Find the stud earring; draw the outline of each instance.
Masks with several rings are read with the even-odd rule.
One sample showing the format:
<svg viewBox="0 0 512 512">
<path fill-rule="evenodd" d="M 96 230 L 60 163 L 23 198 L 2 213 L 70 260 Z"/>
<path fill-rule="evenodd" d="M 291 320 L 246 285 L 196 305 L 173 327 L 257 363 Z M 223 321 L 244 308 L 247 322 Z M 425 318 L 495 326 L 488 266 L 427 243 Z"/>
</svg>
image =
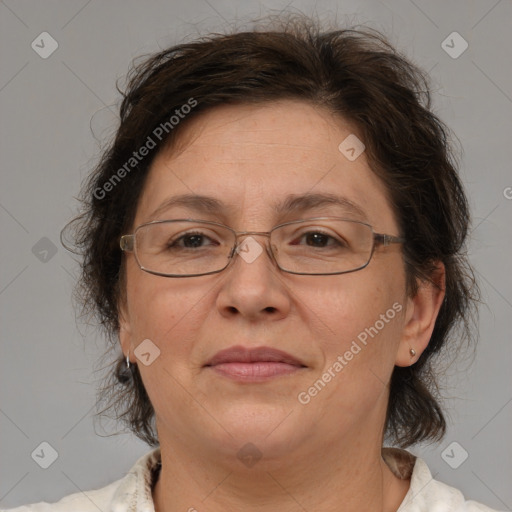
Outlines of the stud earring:
<svg viewBox="0 0 512 512">
<path fill-rule="evenodd" d="M 414 357 L 416 355 L 416 351 L 412 348 L 410 348 L 410 352 L 409 350 L 411 357 Z"/>
</svg>

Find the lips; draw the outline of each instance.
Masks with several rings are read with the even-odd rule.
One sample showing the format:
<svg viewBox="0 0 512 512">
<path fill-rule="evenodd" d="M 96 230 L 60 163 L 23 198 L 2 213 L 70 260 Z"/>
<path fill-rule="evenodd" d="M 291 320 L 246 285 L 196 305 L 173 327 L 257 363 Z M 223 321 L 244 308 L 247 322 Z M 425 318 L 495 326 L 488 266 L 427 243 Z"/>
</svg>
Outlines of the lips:
<svg viewBox="0 0 512 512">
<path fill-rule="evenodd" d="M 241 346 L 235 346 L 218 352 L 213 358 L 209 360 L 205 367 L 213 370 L 218 374 L 236 381 L 243 382 L 262 382 L 276 377 L 280 377 L 293 374 L 307 367 L 302 362 L 293 356 L 285 352 L 268 347 L 260 347 L 253 349 L 247 349 Z"/>
<path fill-rule="evenodd" d="M 301 367 L 306 367 L 303 363 L 296 358 L 289 354 L 280 350 L 267 347 L 260 347 L 253 349 L 247 349 L 241 346 L 235 346 L 221 351 L 214 355 L 205 366 L 215 366 L 227 363 L 255 363 L 262 362 L 283 363 L 294 366 Z"/>
</svg>

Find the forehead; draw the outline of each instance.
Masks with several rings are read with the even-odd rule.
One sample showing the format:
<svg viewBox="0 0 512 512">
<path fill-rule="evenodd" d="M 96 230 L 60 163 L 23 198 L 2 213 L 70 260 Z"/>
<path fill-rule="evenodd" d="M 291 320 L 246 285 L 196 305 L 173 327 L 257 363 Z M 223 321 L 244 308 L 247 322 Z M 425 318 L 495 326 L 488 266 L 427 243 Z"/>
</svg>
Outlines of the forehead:
<svg viewBox="0 0 512 512">
<path fill-rule="evenodd" d="M 208 196 L 217 199 L 219 206 L 217 219 L 232 224 L 238 222 L 258 224 L 262 222 L 272 224 L 286 219 L 286 205 L 292 204 L 295 197 L 313 195 L 331 196 L 354 206 L 353 213 L 360 213 L 376 227 L 380 225 L 393 226 L 394 222 L 385 187 L 369 167 L 364 152 L 352 162 L 339 147 L 347 138 L 357 136 L 355 129 L 339 117 L 322 108 L 304 102 L 287 100 L 260 105 L 234 105 L 217 107 L 202 114 L 185 125 L 174 146 L 161 151 L 153 161 L 137 212 L 136 223 L 175 217 L 179 213 L 190 217 L 193 211 L 181 202 L 172 200 L 178 196 Z M 336 212 L 335 201 L 324 201 L 321 212 L 317 203 L 316 212 L 325 213 Z M 314 206 L 315 201 L 302 201 L 302 206 Z M 296 209 L 289 212 L 296 217 L 302 213 Z"/>
</svg>

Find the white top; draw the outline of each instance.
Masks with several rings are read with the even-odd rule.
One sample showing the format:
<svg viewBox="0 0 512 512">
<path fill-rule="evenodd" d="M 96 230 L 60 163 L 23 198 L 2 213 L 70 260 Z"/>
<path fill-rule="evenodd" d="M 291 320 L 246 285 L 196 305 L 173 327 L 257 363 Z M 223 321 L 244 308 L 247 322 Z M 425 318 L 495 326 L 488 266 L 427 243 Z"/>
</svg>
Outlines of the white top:
<svg viewBox="0 0 512 512">
<path fill-rule="evenodd" d="M 44 502 L 0 511 L 1 512 L 96 512 L 100 510 L 104 512 L 155 512 L 151 489 L 157 480 L 161 463 L 160 448 L 156 448 L 138 459 L 130 471 L 122 478 L 101 489 L 77 493 L 66 496 L 56 503 L 50 504 Z M 410 488 L 397 512 L 499 512 L 473 501 L 466 501 L 460 491 L 433 479 L 429 469 L 424 461 L 403 450 L 383 447 L 382 456 L 394 474 L 401 479 L 411 479 Z"/>
</svg>

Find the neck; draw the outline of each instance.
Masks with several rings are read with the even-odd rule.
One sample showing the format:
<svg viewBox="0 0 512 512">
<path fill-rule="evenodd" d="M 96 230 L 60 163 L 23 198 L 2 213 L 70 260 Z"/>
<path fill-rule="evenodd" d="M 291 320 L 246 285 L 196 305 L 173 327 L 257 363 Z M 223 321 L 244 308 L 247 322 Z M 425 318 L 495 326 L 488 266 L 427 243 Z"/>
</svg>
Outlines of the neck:
<svg viewBox="0 0 512 512">
<path fill-rule="evenodd" d="M 286 460 L 268 460 L 264 457 L 251 467 L 247 467 L 234 457 L 230 460 L 202 450 L 198 454 L 178 443 L 161 444 L 162 466 L 159 479 L 153 493 L 156 512 L 195 511 L 224 512 L 228 511 L 261 512 L 309 510 L 336 511 L 354 512 L 369 511 L 396 512 L 409 488 L 409 481 L 400 479 L 393 474 L 382 458 L 380 444 L 364 445 L 357 441 L 326 451 L 311 449 L 307 452 L 286 455 Z"/>
</svg>

